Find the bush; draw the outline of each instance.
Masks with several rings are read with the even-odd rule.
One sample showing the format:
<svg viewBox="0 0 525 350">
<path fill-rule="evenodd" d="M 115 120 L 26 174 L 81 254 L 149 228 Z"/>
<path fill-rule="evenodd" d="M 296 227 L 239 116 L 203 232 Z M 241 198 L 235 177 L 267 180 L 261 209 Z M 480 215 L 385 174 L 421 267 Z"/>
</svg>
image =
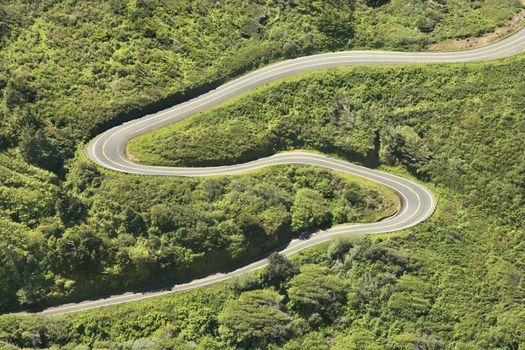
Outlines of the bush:
<svg viewBox="0 0 525 350">
<path fill-rule="evenodd" d="M 221 336 L 229 342 L 243 348 L 250 347 L 265 347 L 268 343 L 282 341 L 290 334 L 290 324 L 292 319 L 288 314 L 281 310 L 280 304 L 283 299 L 278 293 L 266 290 L 257 290 L 240 294 L 239 299 L 228 302 L 219 316 L 219 321 L 220 325 L 219 330 Z"/>
</svg>

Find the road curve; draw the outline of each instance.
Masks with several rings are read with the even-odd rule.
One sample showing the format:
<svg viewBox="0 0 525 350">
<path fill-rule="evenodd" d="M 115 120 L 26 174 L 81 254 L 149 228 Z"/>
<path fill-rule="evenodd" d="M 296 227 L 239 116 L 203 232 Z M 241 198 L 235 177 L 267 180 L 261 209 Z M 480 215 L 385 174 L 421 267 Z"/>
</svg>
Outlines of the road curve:
<svg viewBox="0 0 525 350">
<path fill-rule="evenodd" d="M 400 197 L 401 207 L 395 215 L 383 221 L 366 224 L 345 225 L 314 233 L 305 240 L 295 239 L 278 250 L 284 254 L 289 255 L 343 234 L 362 235 L 391 232 L 411 227 L 423 221 L 431 215 L 435 208 L 435 201 L 431 192 L 423 186 L 403 178 L 321 155 L 302 152 L 283 153 L 238 165 L 201 168 L 184 168 L 152 166 L 139 164 L 129 160 L 126 155 L 126 144 L 133 138 L 179 121 L 264 84 L 295 74 L 316 69 L 352 65 L 386 64 L 391 65 L 418 63 L 451 63 L 485 61 L 512 56 L 525 51 L 525 28 L 513 35 L 496 43 L 476 49 L 457 52 L 434 53 L 424 52 L 419 53 L 372 51 L 349 51 L 314 55 L 285 61 L 267 66 L 225 84 L 218 88 L 189 101 L 157 113 L 143 117 L 110 129 L 98 136 L 88 144 L 86 152 L 89 158 L 98 165 L 116 171 L 133 174 L 171 176 L 189 176 L 194 177 L 237 174 L 252 171 L 266 166 L 284 164 L 298 164 L 318 166 L 365 178 L 394 189 Z M 178 284 L 168 289 L 143 293 L 128 293 L 107 298 L 55 307 L 44 310 L 41 314 L 48 315 L 62 314 L 144 299 L 205 286 L 253 271 L 266 265 L 266 259 L 262 259 L 228 273 L 217 274 L 195 279 L 188 283 Z"/>
</svg>

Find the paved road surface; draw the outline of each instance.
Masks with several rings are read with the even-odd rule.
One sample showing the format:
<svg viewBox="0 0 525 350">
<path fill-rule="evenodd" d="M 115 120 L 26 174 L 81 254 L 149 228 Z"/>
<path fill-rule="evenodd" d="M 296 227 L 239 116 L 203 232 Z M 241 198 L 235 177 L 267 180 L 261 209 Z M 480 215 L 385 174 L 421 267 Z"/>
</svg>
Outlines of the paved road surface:
<svg viewBox="0 0 525 350">
<path fill-rule="evenodd" d="M 431 193 L 424 187 L 406 179 L 324 156 L 301 152 L 284 153 L 239 165 L 203 168 L 181 168 L 150 166 L 135 163 L 126 158 L 125 147 L 130 139 L 174 123 L 269 82 L 301 72 L 322 68 L 352 65 L 386 64 L 393 65 L 417 63 L 449 63 L 485 61 L 512 56 L 525 51 L 525 28 L 515 34 L 494 44 L 468 51 L 440 53 L 419 53 L 368 51 L 354 51 L 330 53 L 310 56 L 285 61 L 267 66 L 228 83 L 216 89 L 189 101 L 157 113 L 140 118 L 108 130 L 97 137 L 87 146 L 88 157 L 97 164 L 106 168 L 121 172 L 146 175 L 181 176 L 203 176 L 236 174 L 250 171 L 271 165 L 284 164 L 298 164 L 313 165 L 335 170 L 362 177 L 382 184 L 395 190 L 401 198 L 401 207 L 395 216 L 379 222 L 373 223 L 341 226 L 318 232 L 303 240 L 295 239 L 279 251 L 288 255 L 343 234 L 360 235 L 397 231 L 416 225 L 431 215 L 435 207 L 435 201 Z M 168 289 L 144 293 L 128 293 L 107 298 L 60 306 L 45 310 L 41 314 L 52 315 L 78 311 L 144 299 L 212 284 L 263 267 L 266 263 L 265 258 L 229 273 L 212 275 L 194 280 L 188 283 L 176 285 Z"/>
</svg>

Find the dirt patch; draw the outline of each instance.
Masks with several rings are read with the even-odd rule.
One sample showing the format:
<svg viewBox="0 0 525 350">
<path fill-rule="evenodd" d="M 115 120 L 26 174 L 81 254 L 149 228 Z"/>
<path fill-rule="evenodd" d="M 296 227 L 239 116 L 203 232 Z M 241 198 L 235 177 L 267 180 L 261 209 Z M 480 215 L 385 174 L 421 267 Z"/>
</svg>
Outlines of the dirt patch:
<svg viewBox="0 0 525 350">
<path fill-rule="evenodd" d="M 519 13 L 512 18 L 505 26 L 499 27 L 498 26 L 494 32 L 487 33 L 479 37 L 472 37 L 461 39 L 450 39 L 434 44 L 429 45 L 425 48 L 429 51 L 452 51 L 468 49 L 483 46 L 499 40 L 520 29 L 525 25 L 525 9 L 522 9 Z M 525 6 L 525 0 L 521 0 L 523 5 Z"/>
</svg>

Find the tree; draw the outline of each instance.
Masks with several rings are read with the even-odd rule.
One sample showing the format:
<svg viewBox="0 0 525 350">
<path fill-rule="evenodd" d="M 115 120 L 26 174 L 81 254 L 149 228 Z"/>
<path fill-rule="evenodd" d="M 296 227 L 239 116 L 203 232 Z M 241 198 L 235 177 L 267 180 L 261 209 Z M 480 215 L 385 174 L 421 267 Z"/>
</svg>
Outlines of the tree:
<svg viewBox="0 0 525 350">
<path fill-rule="evenodd" d="M 324 227 L 329 225 L 331 221 L 331 215 L 326 201 L 318 191 L 306 188 L 298 190 L 292 208 L 292 227 L 295 232 L 302 232 L 310 229 Z"/>
<path fill-rule="evenodd" d="M 353 24 L 354 22 L 352 17 L 353 9 L 351 5 L 347 5 L 344 10 L 334 7 L 327 2 L 325 6 L 325 10 L 320 14 L 317 25 L 320 31 L 325 34 L 335 42 L 333 43 L 345 44 L 353 35 Z"/>
<path fill-rule="evenodd" d="M 94 272 L 102 264 L 105 248 L 105 244 L 103 240 L 94 233 L 90 227 L 84 225 L 74 227 L 66 231 L 62 237 L 57 242 L 57 251 L 55 256 L 61 261 L 64 270 L 70 272 Z"/>
<path fill-rule="evenodd" d="M 423 315 L 429 310 L 431 305 L 428 300 L 425 299 L 416 293 L 402 292 L 394 292 L 390 297 L 388 304 L 388 308 L 392 310 L 397 319 L 401 317 L 408 319 L 413 319 L 419 316 Z"/>
<path fill-rule="evenodd" d="M 335 343 L 333 347 L 334 350 L 377 350 L 384 349 L 384 345 L 378 343 L 375 338 L 377 338 L 371 332 L 363 329 L 351 329 L 350 334 L 343 337 L 339 337 L 335 339 Z"/>
<path fill-rule="evenodd" d="M 268 265 L 264 269 L 261 275 L 264 282 L 267 286 L 274 286 L 279 287 L 283 283 L 287 281 L 298 272 L 297 269 L 287 257 L 281 254 L 275 252 L 271 254 L 268 258 Z"/>
<path fill-rule="evenodd" d="M 268 290 L 256 290 L 247 292 L 241 294 L 239 298 L 228 302 L 218 317 L 219 323 L 219 332 L 222 337 L 231 344 L 243 348 L 251 348 L 264 347 L 271 342 L 277 342 L 284 339 L 289 335 L 292 318 L 280 308 L 280 304 L 283 297 L 276 292 Z"/>
<path fill-rule="evenodd" d="M 0 43 L 2 42 L 3 38 L 7 36 L 9 33 L 9 15 L 5 9 L 4 10 L 3 5 L 0 5 Z"/>
<path fill-rule="evenodd" d="M 400 126 L 387 128 L 384 134 L 384 157 L 387 164 L 395 164 L 399 162 L 407 167 L 413 173 L 425 175 L 423 168 L 429 161 L 432 157 L 431 151 L 423 139 L 419 136 L 415 130 L 408 126 L 398 127 Z"/>
<path fill-rule="evenodd" d="M 76 222 L 85 217 L 86 213 L 86 208 L 84 204 L 80 198 L 64 193 L 58 199 L 55 204 L 55 208 L 58 215 L 63 222 L 70 225 Z"/>
<path fill-rule="evenodd" d="M 77 193 L 82 193 L 89 189 L 93 189 L 97 188 L 101 185 L 102 179 L 102 175 L 95 165 L 89 163 L 79 162 L 75 162 L 68 168 L 69 172 L 68 175 L 69 175 L 66 183 L 68 187 Z"/>
<path fill-rule="evenodd" d="M 329 274 L 329 270 L 325 267 L 311 264 L 301 266 L 299 274 L 292 278 L 289 284 L 288 293 L 291 307 L 303 315 L 308 316 L 317 313 L 326 318 L 331 318 L 338 314 L 337 310 L 341 309 L 341 304 L 344 300 L 344 286 L 338 277 Z"/>
<path fill-rule="evenodd" d="M 416 276 L 405 274 L 398 279 L 397 290 L 392 293 L 388 301 L 388 307 L 392 312 L 393 318 L 397 319 L 401 318 L 410 319 L 414 319 L 426 314 L 430 309 L 432 305 L 431 301 L 433 287 Z"/>
<path fill-rule="evenodd" d="M 346 268 L 349 269 L 356 265 L 364 263 L 374 263 L 380 271 L 388 272 L 399 275 L 407 270 L 409 265 L 409 258 L 406 254 L 392 246 L 389 241 L 377 244 L 373 244 L 369 239 L 363 238 L 353 239 L 347 241 L 338 248 L 338 245 L 329 246 L 329 253 L 332 258 L 343 260 Z"/>
<path fill-rule="evenodd" d="M 146 224 L 141 214 L 136 211 L 132 208 L 128 206 L 125 206 L 122 211 L 121 214 L 124 220 L 123 224 L 126 230 L 126 232 L 131 233 L 135 235 L 143 235 L 147 230 Z"/>
<path fill-rule="evenodd" d="M 5 104 L 8 109 L 14 109 L 18 106 L 22 106 L 28 103 L 33 103 L 37 95 L 36 89 L 32 86 L 31 82 L 34 78 L 31 74 L 27 69 L 22 68 L 18 70 L 11 72 L 11 76 L 8 82 L 4 92 L 4 98 Z"/>
<path fill-rule="evenodd" d="M 27 130 L 23 133 L 19 143 L 19 148 L 24 159 L 29 163 L 51 171 L 57 171 L 61 165 L 61 161 L 58 154 L 58 150 L 53 145 L 46 137 L 44 133 L 40 128 L 36 130 Z"/>
<path fill-rule="evenodd" d="M 329 246 L 327 251 L 328 257 L 332 260 L 342 260 L 347 253 L 354 244 L 356 238 L 352 237 L 353 238 L 338 238 L 331 242 Z"/>
</svg>

